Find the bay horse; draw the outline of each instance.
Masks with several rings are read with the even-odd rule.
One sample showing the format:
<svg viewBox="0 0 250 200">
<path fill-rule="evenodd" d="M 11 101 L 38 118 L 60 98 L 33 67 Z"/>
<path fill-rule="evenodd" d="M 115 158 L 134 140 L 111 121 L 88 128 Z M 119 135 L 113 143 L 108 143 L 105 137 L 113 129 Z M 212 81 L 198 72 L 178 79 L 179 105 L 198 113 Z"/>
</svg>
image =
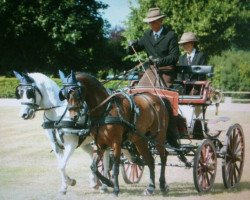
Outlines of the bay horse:
<svg viewBox="0 0 250 200">
<path fill-rule="evenodd" d="M 68 185 L 74 186 L 77 182 L 66 174 L 66 166 L 68 161 L 76 148 L 79 146 L 93 158 L 93 149 L 90 143 L 93 141 L 92 136 L 81 134 L 80 130 L 70 127 L 71 120 L 66 111 L 67 105 L 67 101 L 61 101 L 58 96 L 60 89 L 58 85 L 51 79 L 44 74 L 38 73 L 21 74 L 15 71 L 13 72 L 19 81 L 19 85 L 16 89 L 16 97 L 19 101 L 21 105 L 20 114 L 24 120 L 33 119 L 37 111 L 41 110 L 44 111 L 43 118 L 43 128 L 50 142 L 52 149 L 56 156 L 61 177 L 62 182 L 61 183 L 60 194 L 66 194 Z M 90 186 L 96 189 L 99 185 L 97 178 L 91 174 L 90 177 Z M 104 163 L 109 162 L 108 158 L 110 154 L 106 151 Z M 56 125 L 56 122 L 65 122 L 65 126 Z M 105 191 L 105 185 L 101 188 Z M 104 164 L 104 168 L 108 168 Z"/>
<path fill-rule="evenodd" d="M 149 184 L 143 193 L 149 195 L 153 194 L 155 189 L 155 170 L 154 159 L 148 145 L 149 140 L 155 144 L 155 146 L 159 153 L 161 161 L 161 168 L 159 181 L 161 190 L 165 192 L 168 188 L 165 179 L 165 169 L 168 153 L 165 148 L 166 135 L 170 117 L 170 113 L 166 107 L 167 102 L 165 102 L 159 97 L 149 93 L 141 93 L 130 95 L 122 92 L 118 92 L 113 94 L 109 94 L 103 85 L 94 77 L 86 73 L 79 73 L 75 74 L 73 71 L 66 77 L 63 72 L 59 71 L 63 86 L 59 95 L 63 99 L 67 99 L 69 107 L 70 116 L 76 120 L 79 116 L 79 110 L 85 105 L 87 105 L 89 110 L 90 126 L 91 133 L 94 139 L 100 155 L 108 147 L 112 148 L 114 156 L 113 174 L 114 178 L 113 182 L 110 181 L 104 178 L 102 180 L 109 186 L 113 187 L 113 194 L 117 197 L 120 190 L 118 180 L 120 159 L 123 142 L 129 140 L 135 145 L 137 150 L 144 160 L 149 169 Z M 101 176 L 96 169 L 96 163 L 98 159 L 97 157 L 93 160 L 92 169 L 97 175 Z"/>
</svg>

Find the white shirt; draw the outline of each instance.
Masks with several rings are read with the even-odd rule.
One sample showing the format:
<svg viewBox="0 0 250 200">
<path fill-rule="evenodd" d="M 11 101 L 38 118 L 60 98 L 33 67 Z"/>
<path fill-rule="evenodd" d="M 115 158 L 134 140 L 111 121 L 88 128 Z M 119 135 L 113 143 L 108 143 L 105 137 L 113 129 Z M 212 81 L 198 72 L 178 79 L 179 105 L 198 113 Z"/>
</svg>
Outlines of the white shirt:
<svg viewBox="0 0 250 200">
<path fill-rule="evenodd" d="M 190 57 L 192 57 L 190 59 L 192 63 L 192 59 L 193 60 L 196 50 L 195 47 L 189 55 L 187 52 L 187 60 L 189 56 Z"/>
<path fill-rule="evenodd" d="M 153 31 L 154 36 L 154 38 L 156 34 L 158 39 L 160 35 L 163 30 L 163 26 L 158 32 Z"/>
</svg>

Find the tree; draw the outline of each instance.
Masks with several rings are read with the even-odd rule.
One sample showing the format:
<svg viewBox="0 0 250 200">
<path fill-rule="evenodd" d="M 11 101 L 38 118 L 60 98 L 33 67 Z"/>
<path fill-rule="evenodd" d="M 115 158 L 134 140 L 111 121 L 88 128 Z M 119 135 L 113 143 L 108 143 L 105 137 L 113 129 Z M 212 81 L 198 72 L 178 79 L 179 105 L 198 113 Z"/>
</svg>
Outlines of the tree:
<svg viewBox="0 0 250 200">
<path fill-rule="evenodd" d="M 240 50 L 236 51 L 234 50 L 231 50 L 223 52 L 221 56 L 214 56 L 210 59 L 210 63 L 215 66 L 216 66 L 215 71 L 215 75 L 213 79 L 213 85 L 217 88 L 219 88 L 225 91 L 249 91 L 250 89 L 250 52 Z"/>
<path fill-rule="evenodd" d="M 116 27 L 111 30 L 108 38 L 106 42 L 105 51 L 103 51 L 103 56 L 105 59 L 105 61 L 103 63 L 104 66 L 102 66 L 103 70 L 104 68 L 108 69 L 112 69 L 113 73 L 117 74 L 117 73 L 127 69 L 129 69 L 132 67 L 132 63 L 130 61 L 126 60 L 127 61 L 123 60 L 123 59 L 126 54 L 126 50 L 123 48 L 122 44 L 125 40 L 125 38 L 123 36 L 124 28 L 120 27 Z"/>
<path fill-rule="evenodd" d="M 148 28 L 147 24 L 143 23 L 143 18 L 145 18 L 147 12 L 150 7 L 160 7 L 163 13 L 166 15 L 165 22 L 173 28 L 180 37 L 183 32 L 192 31 L 198 36 L 200 49 L 208 53 L 208 55 L 215 55 L 231 47 L 233 42 L 237 44 L 238 41 L 247 33 L 250 35 L 249 28 L 249 1 L 245 0 L 241 1 L 242 0 L 189 0 L 185 1 L 147 0 L 138 0 L 139 7 L 131 7 L 131 13 L 126 24 L 127 26 L 124 36 L 129 40 L 135 39 L 141 36 L 144 30 Z M 250 43 L 249 37 L 243 37 L 248 40 L 244 42 L 248 44 Z"/>
<path fill-rule="evenodd" d="M 105 38 L 105 30 L 106 24 L 101 17 L 99 11 L 106 8 L 108 6 L 98 1 L 88 0 L 69 1 L 65 0 L 56 1 L 52 0 L 41 0 L 37 1 L 25 0 L 21 1 L 9 0 L 1 0 L 0 3 L 0 68 L 0 72 L 3 73 L 12 69 L 35 71 L 39 71 L 57 73 L 58 68 L 65 70 L 88 70 L 94 72 L 98 71 L 98 63 L 101 57 L 101 49 L 104 44 Z"/>
</svg>

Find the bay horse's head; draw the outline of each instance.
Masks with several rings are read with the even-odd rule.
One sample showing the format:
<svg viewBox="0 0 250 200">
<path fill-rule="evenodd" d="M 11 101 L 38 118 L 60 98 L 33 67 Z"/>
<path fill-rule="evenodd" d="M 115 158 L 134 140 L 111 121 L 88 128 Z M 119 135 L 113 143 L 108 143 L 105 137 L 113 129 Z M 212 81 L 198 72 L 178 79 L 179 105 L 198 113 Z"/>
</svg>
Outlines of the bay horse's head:
<svg viewBox="0 0 250 200">
<path fill-rule="evenodd" d="M 42 97 L 41 91 L 38 88 L 36 84 L 34 79 L 27 74 L 22 73 L 22 74 L 19 73 L 15 71 L 13 71 L 16 78 L 20 81 L 18 86 L 16 88 L 15 95 L 18 100 L 20 100 L 22 105 L 20 113 L 21 113 L 21 117 L 24 119 L 33 119 L 35 116 L 35 112 L 39 107 Z"/>
<path fill-rule="evenodd" d="M 68 102 L 68 108 L 70 115 L 71 118 L 75 120 L 77 120 L 78 117 L 81 116 L 81 113 L 84 109 L 86 113 L 86 109 L 85 96 L 84 86 L 80 84 L 81 83 L 77 81 L 75 73 L 73 71 L 66 77 L 62 71 L 59 71 L 59 75 L 61 80 L 62 80 L 63 86 L 59 93 L 59 96 L 60 100 L 65 100 L 65 98 Z"/>
</svg>

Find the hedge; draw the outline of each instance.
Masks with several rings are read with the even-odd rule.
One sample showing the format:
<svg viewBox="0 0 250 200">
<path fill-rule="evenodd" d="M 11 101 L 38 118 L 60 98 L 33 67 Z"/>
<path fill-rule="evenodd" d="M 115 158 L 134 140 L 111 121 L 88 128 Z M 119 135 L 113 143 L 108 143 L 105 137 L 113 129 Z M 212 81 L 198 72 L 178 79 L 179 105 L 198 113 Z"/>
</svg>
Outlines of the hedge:
<svg viewBox="0 0 250 200">
<path fill-rule="evenodd" d="M 0 98 L 15 98 L 15 90 L 19 83 L 19 82 L 16 78 L 12 78 L 0 77 Z M 115 80 L 111 81 L 110 81 L 103 85 L 107 88 L 115 89 L 120 88 L 126 87 L 128 83 L 128 81 L 124 81 Z M 61 88 L 61 80 L 57 78 L 51 78 L 58 84 Z"/>
</svg>

